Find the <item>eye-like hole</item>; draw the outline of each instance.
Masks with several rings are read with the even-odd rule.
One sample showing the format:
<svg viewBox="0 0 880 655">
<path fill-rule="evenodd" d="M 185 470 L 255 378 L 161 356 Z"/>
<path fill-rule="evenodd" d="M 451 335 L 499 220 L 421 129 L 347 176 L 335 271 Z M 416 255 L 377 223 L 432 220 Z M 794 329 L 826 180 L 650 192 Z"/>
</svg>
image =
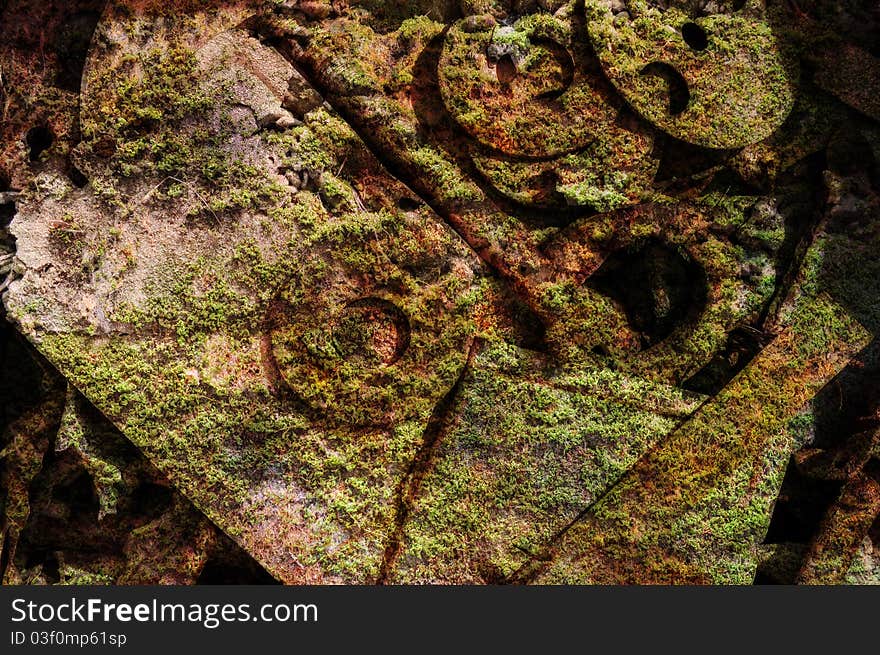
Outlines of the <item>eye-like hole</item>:
<svg viewBox="0 0 880 655">
<path fill-rule="evenodd" d="M 496 73 L 499 83 L 506 85 L 511 83 L 517 77 L 517 70 L 516 65 L 511 54 L 507 54 L 498 59 L 496 66 Z"/>
<path fill-rule="evenodd" d="M 703 51 L 708 45 L 708 35 L 700 26 L 692 22 L 690 22 L 683 25 L 681 31 L 683 39 L 687 43 L 689 47 L 696 51 Z"/>
<path fill-rule="evenodd" d="M 642 76 L 653 75 L 661 78 L 667 83 L 669 95 L 669 102 L 668 111 L 672 116 L 682 113 L 688 105 L 690 100 L 690 92 L 686 81 L 680 73 L 672 66 L 666 63 L 658 62 L 654 62 L 644 67 L 641 71 Z"/>
</svg>

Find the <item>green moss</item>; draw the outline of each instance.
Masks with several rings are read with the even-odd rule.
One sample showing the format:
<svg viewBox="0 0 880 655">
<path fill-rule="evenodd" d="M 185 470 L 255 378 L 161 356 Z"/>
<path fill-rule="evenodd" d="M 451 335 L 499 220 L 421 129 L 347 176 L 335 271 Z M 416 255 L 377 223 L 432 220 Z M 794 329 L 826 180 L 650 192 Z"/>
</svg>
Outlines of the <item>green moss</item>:
<svg viewBox="0 0 880 655">
<path fill-rule="evenodd" d="M 453 203 L 478 201 L 482 198 L 482 194 L 477 186 L 463 175 L 461 171 L 447 159 L 434 149 L 426 146 L 411 153 L 411 157 L 414 164 L 427 175 L 431 176 L 432 182 L 438 189 L 442 189 L 445 197 Z"/>
<path fill-rule="evenodd" d="M 64 585 L 85 586 L 92 585 L 96 586 L 111 585 L 115 585 L 115 577 L 112 572 L 89 571 L 81 569 L 68 565 L 64 565 L 59 569 L 60 580 L 59 584 Z"/>
<path fill-rule="evenodd" d="M 678 398 L 682 409 L 688 406 L 676 389 L 641 385 L 640 392 L 627 392 L 627 387 L 641 383 L 597 369 L 593 381 L 581 380 L 580 387 L 571 380 L 552 377 L 539 381 L 529 381 L 542 367 L 540 360 L 507 344 L 489 344 L 476 358 L 453 411 L 455 419 L 447 431 L 410 510 L 401 562 L 394 582 L 411 583 L 441 580 L 454 583 L 488 582 L 512 574 L 619 477 L 656 441 L 672 430 L 680 418 L 652 411 L 665 404 L 664 395 Z"/>
<path fill-rule="evenodd" d="M 797 61 L 776 36 L 770 24 L 764 17 L 752 12 L 720 13 L 695 19 L 680 7 L 660 8 L 641 3 L 642 8 L 631 21 L 623 14 L 614 15 L 607 4 L 591 0 L 585 4 L 590 35 L 605 72 L 615 86 L 638 112 L 660 128 L 679 138 L 711 148 L 736 148 L 760 141 L 768 136 L 783 122 L 793 106 L 797 76 Z M 689 99 L 684 112 L 670 112 L 668 82 L 659 75 L 642 75 L 644 68 L 653 62 L 665 62 L 677 70 L 688 83 Z M 681 26 L 694 20 L 710 35 L 707 47 L 696 56 L 680 35 Z"/>
<path fill-rule="evenodd" d="M 399 42 L 406 45 L 412 44 L 414 42 L 419 42 L 423 43 L 431 39 L 443 29 L 443 24 L 426 15 L 406 19 L 402 22 L 399 27 L 396 34 Z"/>
<path fill-rule="evenodd" d="M 787 428 L 806 403 L 867 341 L 867 333 L 838 307 L 821 298 L 803 298 L 802 305 L 822 305 L 839 319 L 834 323 L 822 321 L 791 325 L 738 376 L 670 437 L 639 462 L 558 544 L 558 557 L 538 579 L 542 582 L 699 582 L 746 584 L 754 575 L 756 544 L 763 538 L 789 455 L 801 444 Z"/>
</svg>

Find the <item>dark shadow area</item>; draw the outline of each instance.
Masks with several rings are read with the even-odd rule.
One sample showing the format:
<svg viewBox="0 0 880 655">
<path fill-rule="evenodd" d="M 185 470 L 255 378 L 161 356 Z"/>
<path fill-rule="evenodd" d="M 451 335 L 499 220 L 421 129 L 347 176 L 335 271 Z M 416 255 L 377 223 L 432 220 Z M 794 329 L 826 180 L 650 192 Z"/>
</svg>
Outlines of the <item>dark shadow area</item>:
<svg viewBox="0 0 880 655">
<path fill-rule="evenodd" d="M 132 492 L 126 503 L 126 511 L 147 521 L 154 520 L 170 509 L 172 505 L 174 493 L 168 485 L 158 484 L 148 481 L 142 481 Z"/>
<path fill-rule="evenodd" d="M 587 286 L 617 301 L 624 310 L 632 327 L 641 334 L 642 346 L 646 348 L 661 341 L 668 336 L 680 325 L 698 316 L 704 309 L 708 293 L 705 275 L 701 267 L 675 248 L 655 240 L 651 240 L 636 249 L 620 251 L 609 256 L 598 270 L 586 282 Z"/>
<path fill-rule="evenodd" d="M 93 33 L 97 26 L 100 16 L 98 8 L 94 10 L 86 10 L 69 17 L 60 25 L 54 39 L 54 48 L 58 56 L 59 68 L 56 78 L 56 83 L 58 87 L 71 92 L 79 92 L 83 70 Z M 85 4 L 97 7 L 104 3 L 89 2 Z"/>
<path fill-rule="evenodd" d="M 814 20 L 820 23 L 833 32 L 845 36 L 846 40 L 869 51 L 872 55 L 880 57 L 880 4 L 874 0 L 798 0 L 797 6 Z"/>
<path fill-rule="evenodd" d="M 377 34 L 384 34 L 398 29 L 401 23 L 405 20 L 419 16 L 426 15 L 434 20 L 448 24 L 463 17 L 462 8 L 462 3 L 457 0 L 409 0 L 405 2 L 390 2 L 386 0 L 358 0 L 357 5 L 367 10 L 370 16 L 369 25 Z"/>
<path fill-rule="evenodd" d="M 661 153 L 660 161 L 654 182 L 670 193 L 683 192 L 691 190 L 693 186 L 693 178 L 725 163 L 735 151 L 727 150 L 711 149 L 688 143 L 662 133 L 657 134 L 657 148 Z M 742 186 L 742 181 L 736 181 L 736 187 Z M 741 195 L 753 195 L 753 193 L 745 193 Z"/>
<path fill-rule="evenodd" d="M 842 446 L 847 439 L 870 425 L 874 414 L 880 407 L 880 339 L 875 338 L 869 346 L 819 393 L 812 402 L 815 436 L 812 446 L 817 448 L 832 449 Z"/>
<path fill-rule="evenodd" d="M 78 168 L 69 162 L 65 172 L 68 178 L 75 187 L 80 188 L 84 188 L 88 183 L 88 179 Z"/>
<path fill-rule="evenodd" d="M 418 199 L 406 196 L 403 196 L 398 199 L 397 205 L 400 210 L 406 213 L 414 212 L 424 206 L 424 203 Z"/>
<path fill-rule="evenodd" d="M 683 389 L 711 396 L 718 393 L 722 389 L 762 350 L 765 344 L 760 333 L 740 326 L 731 332 L 723 349 L 714 355 L 708 364 L 681 385 Z"/>
<path fill-rule="evenodd" d="M 5 319 L 5 312 L 0 304 L 0 450 L 6 445 L 3 441 L 8 437 L 7 428 L 27 411 L 34 408 L 43 400 L 45 393 L 43 369 L 38 362 L 38 356 L 27 342 Z"/>
<path fill-rule="evenodd" d="M 62 583 L 61 563 L 90 575 L 99 573 L 104 579 L 122 574 L 155 578 L 163 572 L 161 554 L 155 561 L 143 557 L 143 551 L 129 552 L 129 539 L 135 529 L 156 525 L 156 536 L 169 529 L 178 534 L 165 546 L 168 556 L 175 557 L 179 549 L 188 547 L 183 538 L 178 545 L 172 540 L 188 533 L 193 541 L 205 534 L 205 520 L 201 513 L 180 497 L 138 450 L 108 423 L 101 424 L 101 415 L 82 398 L 82 408 L 94 430 L 87 437 L 92 454 L 118 467 L 122 477 L 120 483 L 102 493 L 114 493 L 115 505 L 110 512 L 101 515 L 101 502 L 96 481 L 80 451 L 73 447 L 57 450 L 55 444 L 50 444 L 39 471 L 30 484 L 28 517 L 17 543 L 14 559 L 19 570 L 39 575 L 45 583 Z M 211 528 L 207 563 L 197 579 L 199 584 L 275 584 L 274 578 L 224 533 Z"/>
<path fill-rule="evenodd" d="M 801 474 L 792 459 L 787 468 L 764 543 L 769 544 L 794 543 L 807 544 L 814 537 L 827 510 L 838 497 L 842 486 L 842 482 L 808 478 Z"/>
<path fill-rule="evenodd" d="M 879 428 L 876 413 L 880 407 L 880 339 L 875 339 L 859 356 L 826 386 L 821 391 L 812 402 L 814 438 L 807 447 L 842 453 L 846 462 L 846 450 L 855 435 Z M 838 499 L 843 484 L 843 480 L 827 480 L 803 475 L 792 458 L 786 471 L 780 493 L 777 499 L 765 543 L 769 544 L 784 543 L 808 544 L 816 537 L 823 517 Z"/>
<path fill-rule="evenodd" d="M 276 585 L 281 584 L 235 543 L 224 536 L 223 543 L 209 559 L 198 576 L 196 584 L 203 585 Z"/>
<path fill-rule="evenodd" d="M 0 228 L 5 228 L 9 226 L 16 212 L 16 206 L 14 202 L 0 204 Z"/>
<path fill-rule="evenodd" d="M 54 134 L 49 126 L 38 126 L 30 129 L 26 135 L 26 144 L 28 148 L 28 155 L 31 162 L 37 162 L 42 154 L 51 147 L 55 140 Z"/>
<path fill-rule="evenodd" d="M 22 569 L 30 569 L 39 564 L 43 564 L 43 573 L 49 582 L 58 582 L 58 552 L 84 559 L 120 556 L 124 542 L 119 530 L 99 522 L 99 500 L 92 478 L 77 455 L 71 450 L 56 452 L 51 446 L 43 462 L 43 466 L 30 485 L 30 510 L 27 523 L 22 531 L 15 553 L 16 564 Z"/>
<path fill-rule="evenodd" d="M 690 22 L 684 24 L 681 29 L 683 38 L 690 48 L 696 51 L 701 51 L 706 49 L 708 45 L 708 36 L 704 29 L 695 23 Z"/>
<path fill-rule="evenodd" d="M 753 582 L 756 585 L 789 585 L 794 583 L 800 568 L 806 549 L 804 545 L 787 543 L 780 546 L 773 555 L 758 565 Z"/>
</svg>

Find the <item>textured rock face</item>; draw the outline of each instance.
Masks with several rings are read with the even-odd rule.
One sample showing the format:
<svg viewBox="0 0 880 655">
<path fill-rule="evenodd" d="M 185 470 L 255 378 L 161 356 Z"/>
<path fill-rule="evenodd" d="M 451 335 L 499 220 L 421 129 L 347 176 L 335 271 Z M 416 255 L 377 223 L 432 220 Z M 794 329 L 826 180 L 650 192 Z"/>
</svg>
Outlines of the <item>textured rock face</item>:
<svg viewBox="0 0 880 655">
<path fill-rule="evenodd" d="M 7 108 L 3 128 L 3 301 L 7 320 L 39 351 L 23 412 L 9 415 L 4 435 L 4 577 L 10 581 L 176 582 L 277 579 L 285 583 L 835 582 L 876 580 L 878 465 L 877 329 L 880 130 L 873 101 L 875 57 L 868 38 L 841 44 L 818 5 L 787 13 L 755 3 L 519 2 L 110 2 L 42 3 L 28 29 L 56 43 L 41 72 L 19 58 L 37 39 L 26 30 L 1 51 Z M 23 3 L 8 2 L 2 29 L 24 19 Z M 847 53 L 839 75 L 828 64 L 836 51 Z"/>
</svg>

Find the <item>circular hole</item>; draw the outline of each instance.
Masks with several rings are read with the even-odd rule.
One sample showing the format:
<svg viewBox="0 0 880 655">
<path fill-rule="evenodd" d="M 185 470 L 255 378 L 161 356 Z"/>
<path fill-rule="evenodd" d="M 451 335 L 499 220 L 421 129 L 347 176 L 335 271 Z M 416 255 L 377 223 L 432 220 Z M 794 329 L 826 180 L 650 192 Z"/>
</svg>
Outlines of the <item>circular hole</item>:
<svg viewBox="0 0 880 655">
<path fill-rule="evenodd" d="M 51 147 L 55 137 L 51 130 L 48 126 L 38 126 L 29 130 L 26 136 L 26 142 L 29 149 L 29 155 L 30 161 L 35 162 L 38 160 L 41 154 Z"/>
<path fill-rule="evenodd" d="M 692 22 L 682 25 L 682 36 L 689 47 L 696 51 L 703 51 L 708 45 L 708 37 L 706 33 L 700 26 Z"/>
<path fill-rule="evenodd" d="M 706 304 L 708 293 L 706 275 L 702 268 L 674 246 L 658 240 L 651 240 L 636 249 L 613 252 L 587 282 L 589 287 L 615 300 L 626 313 L 632 327 L 640 333 L 645 347 L 658 343 L 670 335 L 679 326 L 699 316 Z"/>
</svg>

